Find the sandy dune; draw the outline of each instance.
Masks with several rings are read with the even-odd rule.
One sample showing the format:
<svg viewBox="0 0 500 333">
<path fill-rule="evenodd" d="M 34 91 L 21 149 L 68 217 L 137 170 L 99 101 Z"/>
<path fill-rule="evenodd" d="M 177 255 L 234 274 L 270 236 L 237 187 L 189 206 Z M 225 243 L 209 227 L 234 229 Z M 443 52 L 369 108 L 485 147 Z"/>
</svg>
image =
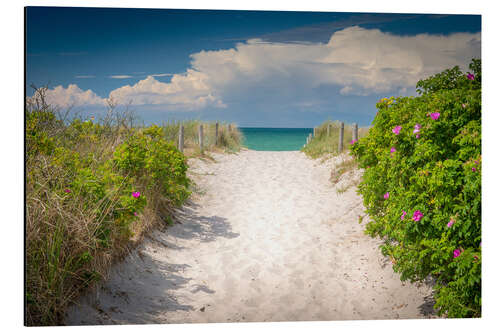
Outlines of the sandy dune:
<svg viewBox="0 0 500 333">
<path fill-rule="evenodd" d="M 359 177 L 360 171 L 349 174 L 337 185 L 329 183 L 330 171 L 336 159 L 323 163 L 309 159 L 301 152 L 268 152 L 244 151 L 236 155 L 214 154 L 217 163 L 191 159 L 191 175 L 199 188 L 189 203 L 178 212 L 176 224 L 165 231 L 156 231 L 124 261 L 114 267 L 107 282 L 97 292 L 80 299 L 80 305 L 69 309 L 66 323 L 70 325 L 95 324 L 225 322 L 421 318 L 433 316 L 431 290 L 429 285 L 403 284 L 392 270 L 391 263 L 380 254 L 379 241 L 364 235 L 363 224 L 358 224 L 358 215 L 364 215 L 362 201 L 353 187 L 342 193 L 336 192 L 354 177 Z"/>
</svg>

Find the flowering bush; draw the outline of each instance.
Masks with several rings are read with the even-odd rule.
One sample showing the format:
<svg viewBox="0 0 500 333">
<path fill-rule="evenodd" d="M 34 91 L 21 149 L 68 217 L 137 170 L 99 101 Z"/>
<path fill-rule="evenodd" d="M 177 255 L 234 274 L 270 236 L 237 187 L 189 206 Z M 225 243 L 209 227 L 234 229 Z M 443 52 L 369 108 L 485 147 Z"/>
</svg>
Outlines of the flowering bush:
<svg viewBox="0 0 500 333">
<path fill-rule="evenodd" d="M 385 240 L 381 251 L 392 258 L 395 271 L 400 273 L 402 280 L 418 281 L 431 276 L 435 278 L 435 296 L 437 312 L 452 317 L 477 317 L 481 315 L 481 64 L 479 60 L 472 60 L 469 73 L 462 73 L 457 66 L 417 83 L 418 97 L 384 98 L 377 103 L 378 113 L 367 136 L 351 146 L 351 152 L 365 171 L 359 190 L 364 199 L 364 203 L 371 220 L 367 225 L 367 232 L 373 236 L 379 236 Z"/>
<path fill-rule="evenodd" d="M 137 132 L 132 135 L 121 145 L 115 150 L 112 162 L 117 166 L 121 173 L 134 177 L 137 181 L 148 184 L 149 189 L 158 188 L 159 192 L 167 198 L 174 204 L 181 204 L 188 197 L 190 193 L 187 189 L 189 181 L 186 175 L 187 169 L 186 157 L 170 142 L 164 140 L 162 129 L 155 124 L 141 132 Z"/>
</svg>

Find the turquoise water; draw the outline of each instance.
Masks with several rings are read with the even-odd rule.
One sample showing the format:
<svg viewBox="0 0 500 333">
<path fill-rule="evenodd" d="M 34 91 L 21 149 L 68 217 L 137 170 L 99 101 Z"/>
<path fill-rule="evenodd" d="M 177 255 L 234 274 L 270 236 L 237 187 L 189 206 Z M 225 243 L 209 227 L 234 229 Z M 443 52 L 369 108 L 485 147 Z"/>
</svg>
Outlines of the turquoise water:
<svg viewBox="0 0 500 333">
<path fill-rule="evenodd" d="M 250 128 L 239 128 L 244 136 L 243 144 L 250 149 L 264 151 L 289 151 L 300 150 L 306 142 L 306 139 L 309 134 L 313 132 L 313 128 Z"/>
</svg>

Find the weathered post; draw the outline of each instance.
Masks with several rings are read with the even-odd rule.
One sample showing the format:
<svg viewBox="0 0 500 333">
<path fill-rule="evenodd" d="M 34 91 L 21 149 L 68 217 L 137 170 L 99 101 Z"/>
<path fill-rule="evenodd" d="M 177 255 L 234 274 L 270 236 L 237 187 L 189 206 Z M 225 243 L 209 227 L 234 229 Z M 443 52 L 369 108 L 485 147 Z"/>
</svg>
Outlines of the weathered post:
<svg viewBox="0 0 500 333">
<path fill-rule="evenodd" d="M 308 139 L 308 143 L 310 143 L 312 140 L 312 136 L 313 138 L 312 133 L 309 133 Z"/>
<path fill-rule="evenodd" d="M 338 150 L 340 154 L 343 150 L 344 131 L 344 124 L 342 121 L 340 124 L 339 133 L 339 135 Z"/>
<path fill-rule="evenodd" d="M 184 126 L 180 124 L 179 129 L 178 147 L 178 148 L 180 152 L 183 152 L 184 142 Z"/>
<path fill-rule="evenodd" d="M 203 152 L 203 126 L 201 123 L 199 126 L 199 143 L 200 151 Z"/>
<path fill-rule="evenodd" d="M 228 133 L 232 132 L 231 131 L 231 124 L 229 124 L 227 125 Z"/>
<path fill-rule="evenodd" d="M 353 127 L 352 139 L 354 142 L 358 140 L 358 125 L 359 124 L 355 123 L 354 122 Z"/>
<path fill-rule="evenodd" d="M 316 137 L 317 137 L 317 127 L 314 127 L 313 132 L 314 133 L 313 136 Z"/>
<path fill-rule="evenodd" d="M 329 138 L 331 131 L 331 124 L 328 124 L 327 129 L 327 135 Z"/>
<path fill-rule="evenodd" d="M 218 128 L 219 124 L 217 121 L 215 124 L 215 144 L 217 147 L 218 143 Z"/>
</svg>

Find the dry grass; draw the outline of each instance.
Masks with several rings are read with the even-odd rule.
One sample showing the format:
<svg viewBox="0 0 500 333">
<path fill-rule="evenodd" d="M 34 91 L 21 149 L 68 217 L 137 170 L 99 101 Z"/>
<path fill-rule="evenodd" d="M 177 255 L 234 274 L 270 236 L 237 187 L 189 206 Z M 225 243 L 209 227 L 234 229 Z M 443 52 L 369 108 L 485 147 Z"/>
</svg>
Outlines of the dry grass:
<svg viewBox="0 0 500 333">
<path fill-rule="evenodd" d="M 77 192 L 67 197 L 57 194 L 54 188 L 70 176 L 65 170 L 48 163 L 46 156 L 39 155 L 27 160 L 26 169 L 28 175 L 26 186 L 26 261 L 27 305 L 26 322 L 30 325 L 53 325 L 61 322 L 64 309 L 84 288 L 103 277 L 112 261 L 126 250 L 127 243 L 124 238 L 113 238 L 111 243 L 104 251 L 100 245 L 97 235 L 105 222 L 97 218 L 96 211 L 101 210 L 107 211 L 112 210 L 116 200 L 111 192 L 106 201 L 88 202 Z M 106 156 L 102 147 L 96 146 L 95 155 Z"/>
<path fill-rule="evenodd" d="M 340 121 L 327 121 L 317 127 L 316 136 L 311 141 L 311 142 L 301 149 L 307 156 L 314 158 L 335 156 L 339 154 L 338 145 L 339 141 L 340 125 Z M 344 127 L 344 132 L 343 145 L 344 151 L 348 150 L 352 137 L 352 126 L 345 124 Z M 368 128 L 364 127 L 360 127 L 358 130 L 358 138 L 365 136 L 368 132 Z M 328 135 L 328 126 L 330 126 L 330 135 Z"/>
<path fill-rule="evenodd" d="M 331 173 L 330 179 L 332 183 L 337 184 L 340 180 L 342 175 L 346 174 L 345 173 L 353 171 L 357 169 L 357 163 L 355 159 L 351 158 L 344 158 L 341 163 L 335 166 Z"/>
<path fill-rule="evenodd" d="M 167 140 L 174 142 L 178 147 L 178 139 L 181 124 L 184 128 L 184 154 L 189 157 L 203 157 L 206 152 L 215 151 L 217 152 L 232 153 L 238 152 L 241 148 L 242 138 L 242 134 L 235 124 L 219 123 L 217 140 L 216 141 L 215 128 L 216 126 L 214 122 L 208 123 L 195 120 L 181 122 L 169 122 L 161 124 Z M 203 125 L 203 151 L 200 150 L 199 143 L 199 126 Z"/>
<path fill-rule="evenodd" d="M 356 160 L 350 156 L 342 155 L 343 156 L 340 162 L 334 166 L 331 172 L 330 180 L 334 185 L 338 185 L 337 189 L 337 193 L 343 193 L 353 186 L 357 186 L 360 181 L 360 177 L 354 177 L 356 171 L 358 167 Z"/>
</svg>

